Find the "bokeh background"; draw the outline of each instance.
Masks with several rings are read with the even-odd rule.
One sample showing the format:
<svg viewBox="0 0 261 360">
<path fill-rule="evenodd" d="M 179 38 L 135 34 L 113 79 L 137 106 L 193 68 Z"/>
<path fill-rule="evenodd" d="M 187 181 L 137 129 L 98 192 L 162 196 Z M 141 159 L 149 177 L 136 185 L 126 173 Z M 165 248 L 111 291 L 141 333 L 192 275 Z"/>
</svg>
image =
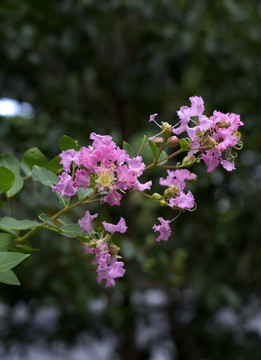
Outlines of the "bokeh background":
<svg viewBox="0 0 261 360">
<path fill-rule="evenodd" d="M 123 140 L 132 143 L 157 130 L 148 124 L 149 115 L 158 112 L 160 121 L 177 122 L 176 111 L 183 105 L 189 105 L 189 97 L 195 95 L 204 97 L 207 116 L 215 110 L 239 113 L 245 125 L 242 131 L 243 149 L 236 160 L 237 171 L 229 173 L 220 168 L 208 175 L 203 164 L 195 168 L 199 181 L 191 186 L 198 205 L 197 211 L 183 215 L 174 223 L 172 239 L 165 243 L 157 243 L 151 228 L 158 216 L 171 217 L 172 213 L 134 194 L 125 197 L 121 208 L 104 205 L 102 215 L 108 221 L 115 221 L 124 215 L 128 224 L 128 234 L 119 240 L 127 271 L 124 279 L 118 280 L 115 288 L 106 289 L 96 283 L 96 274 L 89 258 L 75 241 L 44 232 L 32 239 L 33 246 L 39 250 L 15 270 L 22 283 L 19 288 L 0 284 L 0 354 L 3 359 L 29 359 L 34 348 L 34 359 L 51 358 L 55 359 L 186 360 L 259 360 L 261 347 L 261 300 L 260 185 L 261 171 L 260 158 L 261 136 L 260 130 L 261 98 L 261 2 L 257 0 L 223 0 L 217 1 L 195 0 L 62 0 L 58 1 L 2 0 L 0 6 L 0 97 L 17 100 L 27 110 L 14 116 L 0 116 L 0 153 L 12 153 L 20 159 L 28 148 L 38 146 L 50 160 L 59 153 L 59 138 L 65 134 L 79 140 L 80 145 L 88 145 L 90 132 L 112 135 L 119 146 Z M 58 209 L 50 191 L 29 182 L 16 198 L 15 209 L 17 217 L 34 219 L 43 211 L 50 214 Z M 75 221 L 83 215 L 84 209 L 77 209 L 70 216 Z M 160 173 L 153 171 L 149 174 L 157 182 Z M 7 207 L 0 212 L 9 216 Z"/>
</svg>

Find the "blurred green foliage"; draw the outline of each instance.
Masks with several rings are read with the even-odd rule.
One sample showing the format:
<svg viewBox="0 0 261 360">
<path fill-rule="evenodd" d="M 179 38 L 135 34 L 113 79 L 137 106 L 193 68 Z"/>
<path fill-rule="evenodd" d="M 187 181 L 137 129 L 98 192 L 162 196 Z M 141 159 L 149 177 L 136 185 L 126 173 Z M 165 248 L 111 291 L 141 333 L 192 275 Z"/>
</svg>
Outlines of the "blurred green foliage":
<svg viewBox="0 0 261 360">
<path fill-rule="evenodd" d="M 148 350 L 137 346 L 136 325 L 139 318 L 148 317 L 148 309 L 132 301 L 133 294 L 144 293 L 149 289 L 161 289 L 167 296 L 168 300 L 164 308 L 168 315 L 169 332 L 179 360 L 259 359 L 260 339 L 256 333 L 246 330 L 247 317 L 242 317 L 243 309 L 261 296 L 260 196 L 261 104 L 260 100 L 261 64 L 261 6 L 258 0 L 247 1 L 137 0 L 63 0 L 59 1 L 3 0 L 0 5 L 0 96 L 27 102 L 33 106 L 34 116 L 27 118 L 3 116 L 0 120 L 0 150 L 21 157 L 28 148 L 38 146 L 50 161 L 59 151 L 59 137 L 65 134 L 79 140 L 81 146 L 87 144 L 90 132 L 113 135 L 119 145 L 125 140 L 131 143 L 156 130 L 148 123 L 149 115 L 155 112 L 159 113 L 159 121 L 167 121 L 173 124 L 177 121 L 176 112 L 181 105 L 188 105 L 188 97 L 194 95 L 202 96 L 206 103 L 208 116 L 215 110 L 239 113 L 245 124 L 242 134 L 244 148 L 236 160 L 237 170 L 230 174 L 220 169 L 209 175 L 203 165 L 195 169 L 200 180 L 195 184 L 190 184 L 198 205 L 197 211 L 183 215 L 173 225 L 173 237 L 166 243 L 155 243 L 155 237 L 151 229 L 157 216 L 172 217 L 171 212 L 137 196 L 126 196 L 120 209 L 104 205 L 103 216 L 108 221 L 124 216 L 128 224 L 128 238 L 119 239 L 127 270 L 125 278 L 118 282 L 114 289 L 106 290 L 96 284 L 95 273 L 89 257 L 85 255 L 79 245 L 67 239 L 44 232 L 31 241 L 40 250 L 15 272 L 22 281 L 20 289 L 1 285 L 0 292 L 1 300 L 13 307 L 22 300 L 29 306 L 31 315 L 44 306 L 57 306 L 60 312 L 57 327 L 51 332 L 40 335 L 51 341 L 58 338 L 72 342 L 79 333 L 86 330 L 100 337 L 104 328 L 111 328 L 118 337 L 118 351 L 123 359 L 147 359 Z M 24 214 L 33 219 L 41 212 L 48 214 L 56 210 L 53 194 L 37 185 L 27 182 L 21 195 L 16 197 L 15 213 L 25 218 Z M 25 323 L 20 330 L 12 324 L 11 313 L 5 315 L 6 328 L 0 338 L 8 346 L 17 334 L 26 342 L 32 340 L 31 323 Z M 238 323 L 232 328 L 220 325 L 215 319 L 220 310 L 229 306 L 238 316 Z M 100 315 L 94 315 L 87 305 L 90 299 L 106 298 L 106 305 Z M 72 215 L 73 221 L 82 216 L 83 211 L 76 209 Z M 157 182 L 159 174 L 153 170 L 151 174 Z"/>
</svg>

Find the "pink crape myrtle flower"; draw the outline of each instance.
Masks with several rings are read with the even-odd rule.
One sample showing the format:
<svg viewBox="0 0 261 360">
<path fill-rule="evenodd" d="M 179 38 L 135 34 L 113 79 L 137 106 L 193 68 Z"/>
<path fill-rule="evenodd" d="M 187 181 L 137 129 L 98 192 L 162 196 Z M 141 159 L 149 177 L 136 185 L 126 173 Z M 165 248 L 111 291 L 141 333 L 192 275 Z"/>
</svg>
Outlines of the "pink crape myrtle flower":
<svg viewBox="0 0 261 360">
<path fill-rule="evenodd" d="M 68 198 L 74 195 L 78 192 L 78 188 L 74 186 L 74 184 L 70 175 L 66 172 L 65 172 L 58 176 L 60 180 L 55 186 L 52 186 L 52 190 L 53 192 L 56 191 L 60 192 L 61 195 L 66 197 L 67 198 Z"/>
<path fill-rule="evenodd" d="M 161 217 L 157 218 L 157 219 L 160 223 L 160 225 L 158 225 L 154 224 L 153 227 L 154 232 L 158 231 L 160 234 L 156 239 L 157 242 L 162 241 L 160 240 L 167 241 L 171 234 L 171 230 L 169 225 L 171 221 L 172 220 L 165 220 Z"/>
<path fill-rule="evenodd" d="M 83 233 L 89 233 L 89 232 L 92 228 L 92 222 L 96 217 L 97 219 L 98 214 L 96 213 L 93 215 L 92 216 L 88 210 L 85 213 L 84 217 L 78 220 L 78 222 L 80 226 Z"/>
<path fill-rule="evenodd" d="M 73 161 L 76 165 L 79 165 L 79 154 L 76 150 L 72 149 L 68 149 L 70 150 L 63 151 L 60 155 L 61 159 L 60 164 L 64 165 L 63 166 L 64 171 L 69 172 L 71 171 L 71 165 Z"/>
<path fill-rule="evenodd" d="M 114 234 L 116 232 L 125 233 L 127 231 L 127 227 L 124 218 L 121 217 L 121 218 L 117 224 L 116 225 L 108 223 L 104 221 L 102 223 L 106 231 L 111 232 L 109 233 Z"/>
<path fill-rule="evenodd" d="M 202 98 L 197 96 L 194 96 L 189 98 L 189 99 L 191 103 L 191 107 L 183 106 L 177 112 L 178 115 L 180 120 L 180 124 L 178 128 L 174 128 L 173 130 L 174 134 L 180 134 L 185 131 L 186 131 L 188 127 L 188 123 L 191 121 L 191 117 L 196 116 L 201 116 L 204 110 L 204 102 Z"/>
</svg>

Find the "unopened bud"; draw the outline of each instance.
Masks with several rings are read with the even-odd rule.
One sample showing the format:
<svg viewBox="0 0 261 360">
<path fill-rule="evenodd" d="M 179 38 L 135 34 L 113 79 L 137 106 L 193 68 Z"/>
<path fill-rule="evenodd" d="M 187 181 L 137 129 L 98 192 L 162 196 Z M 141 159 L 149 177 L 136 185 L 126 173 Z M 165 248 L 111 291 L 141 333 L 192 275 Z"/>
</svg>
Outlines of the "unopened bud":
<svg viewBox="0 0 261 360">
<path fill-rule="evenodd" d="M 172 185 L 168 187 L 164 192 L 164 196 L 167 200 L 168 199 L 172 197 L 178 192 L 179 188 L 178 186 Z"/>
<path fill-rule="evenodd" d="M 161 129 L 162 131 L 162 136 L 165 138 L 169 137 L 172 131 L 172 127 L 169 123 L 165 122 L 162 125 Z"/>
<path fill-rule="evenodd" d="M 153 199 L 158 200 L 162 199 L 162 195 L 161 195 L 158 193 L 153 193 L 152 196 Z"/>
<path fill-rule="evenodd" d="M 161 200 L 160 203 L 161 206 L 168 206 L 168 202 L 164 200 Z"/>
<path fill-rule="evenodd" d="M 172 136 L 168 138 L 167 143 L 170 148 L 173 148 L 179 144 L 179 140 L 177 136 Z"/>
<path fill-rule="evenodd" d="M 220 128 L 227 128 L 231 126 L 231 125 L 230 121 L 226 120 L 222 120 L 222 121 L 217 123 L 217 124 L 219 127 Z"/>
<path fill-rule="evenodd" d="M 184 167 L 189 167 L 193 165 L 196 161 L 196 157 L 192 154 L 189 154 L 183 159 L 182 164 Z"/>
<path fill-rule="evenodd" d="M 159 147 L 163 145 L 164 144 L 164 140 L 163 137 L 155 137 L 153 140 L 156 146 Z"/>
<path fill-rule="evenodd" d="M 212 137 L 208 136 L 206 140 L 203 143 L 204 150 L 210 150 L 216 146 L 217 144 L 217 143 Z"/>
<path fill-rule="evenodd" d="M 109 248 L 109 252 L 111 256 L 116 256 L 120 250 L 121 249 L 114 244 L 111 244 Z"/>
</svg>

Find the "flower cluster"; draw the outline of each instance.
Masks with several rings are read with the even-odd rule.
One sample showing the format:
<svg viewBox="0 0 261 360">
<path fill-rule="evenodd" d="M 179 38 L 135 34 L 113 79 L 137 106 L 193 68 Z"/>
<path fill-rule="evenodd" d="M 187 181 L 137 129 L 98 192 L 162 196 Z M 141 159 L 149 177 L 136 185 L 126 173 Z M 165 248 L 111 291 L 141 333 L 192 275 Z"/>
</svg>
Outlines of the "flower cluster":
<svg viewBox="0 0 261 360">
<path fill-rule="evenodd" d="M 228 172 L 235 169 L 233 158 L 231 154 L 231 147 L 235 147 L 240 142 L 240 134 L 238 131 L 239 126 L 244 125 L 239 115 L 232 113 L 225 114 L 215 110 L 212 116 L 208 117 L 203 115 L 204 109 L 204 102 L 202 98 L 197 96 L 190 97 L 191 107 L 184 106 L 183 105 L 177 113 L 180 120 L 177 128 L 173 128 L 174 134 L 180 134 L 185 131 L 186 131 L 191 141 L 190 144 L 190 154 L 195 154 L 200 152 L 200 158 L 205 162 L 208 172 L 213 172 L 220 163 Z M 195 121 L 194 117 L 198 117 L 198 122 Z M 195 126 L 188 126 L 192 124 Z"/>
<path fill-rule="evenodd" d="M 111 287 L 115 285 L 115 279 L 123 276 L 125 272 L 125 269 L 123 269 L 124 263 L 123 261 L 118 261 L 119 257 L 118 253 L 120 248 L 115 245 L 111 242 L 111 236 L 108 234 L 101 233 L 99 238 L 96 240 L 96 235 L 97 233 L 93 231 L 92 226 L 92 221 L 99 215 L 97 214 L 91 215 L 89 211 L 86 211 L 84 217 L 78 221 L 82 229 L 83 233 L 90 233 L 91 240 L 84 246 L 86 253 L 90 254 L 95 255 L 95 258 L 93 264 L 98 265 L 97 270 L 98 275 L 97 278 L 97 282 L 100 283 L 104 278 L 106 281 L 105 287 Z M 104 221 L 103 223 L 104 229 L 112 235 L 116 232 L 125 233 L 127 229 L 127 227 L 124 219 L 122 217 L 116 225 L 108 223 Z"/>
<path fill-rule="evenodd" d="M 143 191 L 150 188 L 152 182 L 149 181 L 144 184 L 139 183 L 138 177 L 142 175 L 145 165 L 142 161 L 141 155 L 131 159 L 126 151 L 117 147 L 113 141 L 111 136 L 107 135 L 103 136 L 91 132 L 90 139 L 94 141 L 90 147 L 83 147 L 78 151 L 71 149 L 62 152 L 60 155 L 64 171 L 59 177 L 60 181 L 56 185 L 52 187 L 52 191 L 58 191 L 67 198 L 76 195 L 80 186 L 85 189 L 91 187 L 98 192 L 106 191 L 108 193 L 103 197 L 103 201 L 108 203 L 112 206 L 119 205 L 122 197 L 121 192 L 128 190 L 138 190 Z"/>
<path fill-rule="evenodd" d="M 171 220 L 166 220 L 162 217 L 158 217 L 159 225 L 153 225 L 154 232 L 160 232 L 155 241 L 166 241 L 171 235 L 170 224 L 179 216 L 181 212 L 194 210 L 196 206 L 193 194 L 190 190 L 186 191 L 186 182 L 192 182 L 197 180 L 197 175 L 187 169 L 202 159 L 207 167 L 208 172 L 213 172 L 220 163 L 228 171 L 235 169 L 231 148 L 239 149 L 242 145 L 238 129 L 243 123 L 238 115 L 233 113 L 226 114 L 216 111 L 209 117 L 203 114 L 204 110 L 204 102 L 201 97 L 193 96 L 190 100 L 191 106 L 182 106 L 177 113 L 179 118 L 178 124 L 173 126 L 165 122 L 160 125 L 155 120 L 157 113 L 150 115 L 150 122 L 156 123 L 161 129 L 160 133 L 150 138 L 145 142 L 146 137 L 144 137 L 137 156 L 131 158 L 124 149 L 118 148 L 109 135 L 102 136 L 92 132 L 90 136 L 92 144 L 77 151 L 73 149 L 65 150 L 60 154 L 63 171 L 59 178 L 59 182 L 51 188 L 68 198 L 77 194 L 79 187 L 93 189 L 92 196 L 84 198 L 84 203 L 99 194 L 99 200 L 110 205 L 120 205 L 122 194 L 129 190 L 137 190 L 148 197 L 173 210 L 177 210 L 179 214 Z M 120 256 L 118 255 L 120 248 L 112 243 L 111 236 L 116 232 L 125 233 L 127 229 L 126 224 L 123 218 L 115 225 L 104 221 L 102 224 L 106 232 L 111 233 L 104 236 L 104 230 L 99 235 L 93 228 L 92 223 L 94 219 L 98 217 L 98 213 L 92 215 L 87 210 L 84 216 L 78 222 L 84 235 L 86 252 L 95 256 L 94 263 L 97 267 L 97 281 L 106 280 L 106 287 L 115 286 L 115 279 L 123 276 L 125 272 L 123 261 L 119 261 Z M 167 177 L 160 177 L 159 184 L 164 187 L 163 195 L 158 193 L 144 194 L 144 190 L 150 190 L 153 181 L 142 183 L 137 179 L 150 167 L 167 168 Z M 145 145 L 150 145 L 154 161 L 146 167 L 140 154 Z M 182 161 L 169 165 L 164 165 L 167 161 L 184 152 L 187 152 Z M 171 149 L 180 145 L 178 150 L 169 155 L 163 151 L 164 146 Z M 180 139 L 176 136 L 186 132 L 187 136 Z"/>
</svg>

